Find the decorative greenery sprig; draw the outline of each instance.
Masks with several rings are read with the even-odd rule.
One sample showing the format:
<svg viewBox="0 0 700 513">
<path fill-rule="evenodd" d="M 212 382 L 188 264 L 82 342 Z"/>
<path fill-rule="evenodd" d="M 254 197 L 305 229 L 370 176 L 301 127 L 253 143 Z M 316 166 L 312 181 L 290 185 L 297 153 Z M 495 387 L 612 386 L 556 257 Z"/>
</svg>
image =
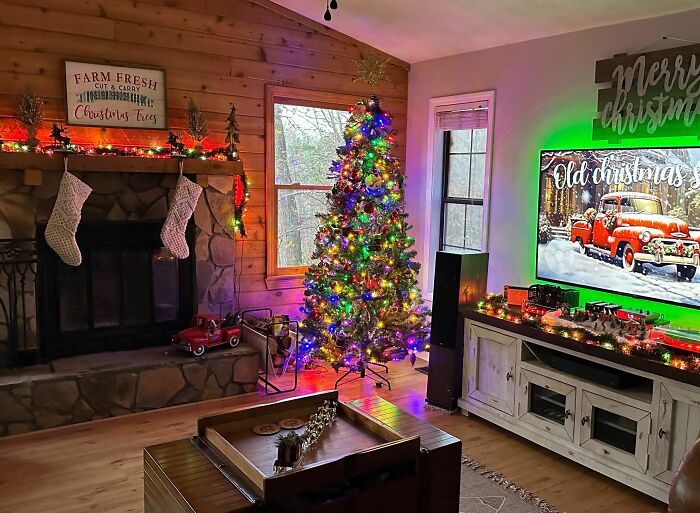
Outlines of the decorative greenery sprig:
<svg viewBox="0 0 700 513">
<path fill-rule="evenodd" d="M 43 106 L 43 102 L 40 97 L 36 94 L 32 88 L 26 86 L 19 97 L 17 105 L 17 117 L 20 123 L 27 131 L 27 139 L 25 143 L 29 148 L 36 148 L 40 142 L 36 137 L 37 132 L 44 115 Z"/>
<path fill-rule="evenodd" d="M 292 431 L 285 434 L 278 435 L 275 441 L 275 446 L 279 447 L 282 446 L 289 446 L 297 444 L 301 444 L 305 441 L 303 435 L 300 435 L 294 431 Z"/>
<path fill-rule="evenodd" d="M 186 111 L 187 133 L 191 136 L 195 143 L 195 150 L 201 152 L 202 145 L 202 141 L 208 136 L 210 132 L 206 118 L 200 107 L 196 104 L 192 98 L 189 98 L 187 112 Z"/>
</svg>

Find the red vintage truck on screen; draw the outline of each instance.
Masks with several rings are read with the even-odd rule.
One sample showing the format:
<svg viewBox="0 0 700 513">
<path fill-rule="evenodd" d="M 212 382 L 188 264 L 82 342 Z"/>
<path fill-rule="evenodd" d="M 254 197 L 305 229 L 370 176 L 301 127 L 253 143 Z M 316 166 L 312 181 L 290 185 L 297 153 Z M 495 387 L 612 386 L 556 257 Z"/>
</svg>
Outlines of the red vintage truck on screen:
<svg viewBox="0 0 700 513">
<path fill-rule="evenodd" d="M 700 231 L 690 231 L 687 223 L 680 219 L 663 213 L 662 204 L 659 198 L 653 195 L 633 192 L 606 193 L 601 199 L 598 210 L 587 215 L 585 219 L 573 222 L 571 230 L 571 241 L 578 244 L 582 253 L 589 255 L 604 255 L 613 259 L 619 259 L 623 268 L 631 272 L 641 272 L 645 263 L 657 266 L 676 265 L 677 275 L 682 280 L 692 280 L 700 263 Z"/>
</svg>

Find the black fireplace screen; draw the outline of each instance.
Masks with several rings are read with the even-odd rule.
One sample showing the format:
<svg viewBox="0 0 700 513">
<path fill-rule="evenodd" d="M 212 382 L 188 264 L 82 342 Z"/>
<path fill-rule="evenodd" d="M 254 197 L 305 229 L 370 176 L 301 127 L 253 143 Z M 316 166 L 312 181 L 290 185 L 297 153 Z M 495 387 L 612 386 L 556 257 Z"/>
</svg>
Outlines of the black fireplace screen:
<svg viewBox="0 0 700 513">
<path fill-rule="evenodd" d="M 167 343 L 172 333 L 181 329 L 189 323 L 193 312 L 193 271 L 192 258 L 177 260 L 163 247 L 159 236 L 162 222 L 102 222 L 80 224 L 76 238 L 83 257 L 82 265 L 75 267 L 65 265 L 46 244 L 43 238 L 43 227 L 39 228 L 38 244 L 39 276 L 38 282 L 40 335 L 44 356 L 49 359 L 59 357 L 103 351 L 122 350 Z M 194 230 L 191 225 L 187 231 L 187 238 L 192 252 Z"/>
<path fill-rule="evenodd" d="M 37 269 L 36 249 L 34 239 L 0 239 L 0 368 L 17 366 L 34 363 L 36 359 L 37 343 L 35 297 L 35 280 Z"/>
</svg>

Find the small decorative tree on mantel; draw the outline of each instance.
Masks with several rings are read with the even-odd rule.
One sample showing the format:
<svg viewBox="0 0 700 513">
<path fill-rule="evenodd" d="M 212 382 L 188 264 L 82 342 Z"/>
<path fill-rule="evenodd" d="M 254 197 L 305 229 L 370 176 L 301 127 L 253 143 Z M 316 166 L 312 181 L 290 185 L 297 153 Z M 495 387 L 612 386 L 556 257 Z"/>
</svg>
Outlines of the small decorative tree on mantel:
<svg viewBox="0 0 700 513">
<path fill-rule="evenodd" d="M 240 143 L 239 132 L 240 130 L 237 122 L 235 105 L 231 105 L 231 110 L 227 118 L 226 137 L 225 141 L 227 145 L 227 151 L 229 160 L 233 160 L 235 161 L 239 160 L 239 155 L 237 147 L 237 144 Z"/>
<path fill-rule="evenodd" d="M 39 139 L 36 137 L 39 126 L 43 118 L 43 101 L 36 94 L 31 87 L 26 86 L 23 90 L 19 97 L 17 105 L 17 117 L 20 123 L 27 132 L 27 139 L 25 143 L 30 150 L 34 150 L 40 143 Z"/>
<path fill-rule="evenodd" d="M 202 153 L 202 141 L 208 136 L 210 132 L 206 118 L 200 107 L 196 104 L 192 98 L 189 98 L 186 118 L 187 116 L 187 129 L 188 133 L 192 138 L 195 144 L 194 149 L 196 153 Z"/>
</svg>

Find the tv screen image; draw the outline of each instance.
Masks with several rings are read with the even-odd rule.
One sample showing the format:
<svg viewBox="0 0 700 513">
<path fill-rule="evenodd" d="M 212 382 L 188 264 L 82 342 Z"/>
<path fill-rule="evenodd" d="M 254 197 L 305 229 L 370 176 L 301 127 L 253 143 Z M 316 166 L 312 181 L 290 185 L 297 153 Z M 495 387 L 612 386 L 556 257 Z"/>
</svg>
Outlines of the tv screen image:
<svg viewBox="0 0 700 513">
<path fill-rule="evenodd" d="M 687 306 L 700 307 L 700 272 L 696 272 L 700 264 L 700 148 L 549 150 L 541 152 L 539 210 L 537 234 L 537 278 Z"/>
</svg>

